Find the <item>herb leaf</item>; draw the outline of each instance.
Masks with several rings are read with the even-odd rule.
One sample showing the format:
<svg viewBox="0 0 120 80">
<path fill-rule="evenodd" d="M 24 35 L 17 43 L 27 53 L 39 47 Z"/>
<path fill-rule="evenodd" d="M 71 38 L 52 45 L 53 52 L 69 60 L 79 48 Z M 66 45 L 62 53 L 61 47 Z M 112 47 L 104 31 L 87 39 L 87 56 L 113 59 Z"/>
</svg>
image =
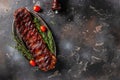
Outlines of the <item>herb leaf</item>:
<svg viewBox="0 0 120 80">
<path fill-rule="evenodd" d="M 47 28 L 47 32 L 43 32 L 40 30 L 40 26 L 41 26 L 40 22 L 38 18 L 34 17 L 34 20 L 33 20 L 36 26 L 36 27 L 41 35 L 42 35 L 43 39 L 47 45 L 48 49 L 53 53 L 55 53 L 55 45 L 51 31 L 48 29 Z"/>
</svg>

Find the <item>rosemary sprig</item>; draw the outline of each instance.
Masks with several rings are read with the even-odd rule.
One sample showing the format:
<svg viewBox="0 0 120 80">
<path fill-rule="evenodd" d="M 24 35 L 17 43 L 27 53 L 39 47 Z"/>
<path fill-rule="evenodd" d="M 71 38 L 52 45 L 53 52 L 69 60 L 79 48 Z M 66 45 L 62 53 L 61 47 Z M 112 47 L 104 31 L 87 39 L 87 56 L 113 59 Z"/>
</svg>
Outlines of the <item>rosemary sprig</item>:
<svg viewBox="0 0 120 80">
<path fill-rule="evenodd" d="M 32 55 L 28 49 L 26 47 L 23 42 L 18 36 L 16 32 L 14 32 L 14 40 L 16 41 L 17 45 L 15 47 L 19 52 L 29 60 L 33 59 Z"/>
<path fill-rule="evenodd" d="M 53 53 L 55 52 L 55 49 L 54 46 L 55 48 L 53 38 L 51 31 L 48 29 L 46 33 L 45 31 L 45 33 L 40 30 L 40 25 L 41 27 L 40 20 L 39 22 L 38 18 L 34 17 L 34 22 L 36 26 L 36 28 L 37 28 L 39 32 L 42 36 L 44 40 L 47 45 L 48 49 Z"/>
</svg>

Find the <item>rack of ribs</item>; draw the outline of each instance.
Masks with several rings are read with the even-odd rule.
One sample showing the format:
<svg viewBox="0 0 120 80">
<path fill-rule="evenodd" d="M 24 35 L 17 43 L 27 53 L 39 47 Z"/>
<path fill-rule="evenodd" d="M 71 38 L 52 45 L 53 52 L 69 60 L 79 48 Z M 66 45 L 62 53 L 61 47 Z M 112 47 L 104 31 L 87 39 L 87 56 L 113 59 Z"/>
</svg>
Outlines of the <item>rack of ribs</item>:
<svg viewBox="0 0 120 80">
<path fill-rule="evenodd" d="M 15 31 L 16 29 L 19 34 L 25 45 L 32 55 L 36 63 L 40 70 L 47 71 L 52 69 L 55 68 L 56 63 L 57 59 L 56 61 L 56 56 L 52 53 L 50 51 L 47 47 L 43 39 L 42 38 L 42 37 L 36 28 L 36 27 L 33 21 L 31 13 L 25 8 L 20 8 L 16 10 L 14 14 L 14 20 L 15 24 L 14 25 Z"/>
</svg>

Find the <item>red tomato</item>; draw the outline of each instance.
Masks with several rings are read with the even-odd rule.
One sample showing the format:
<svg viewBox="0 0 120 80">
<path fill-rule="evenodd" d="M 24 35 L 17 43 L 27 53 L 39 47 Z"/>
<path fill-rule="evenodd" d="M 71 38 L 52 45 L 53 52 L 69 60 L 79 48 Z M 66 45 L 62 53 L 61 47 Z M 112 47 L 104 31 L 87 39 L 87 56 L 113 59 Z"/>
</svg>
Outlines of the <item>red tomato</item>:
<svg viewBox="0 0 120 80">
<path fill-rule="evenodd" d="M 30 60 L 30 62 L 29 62 L 31 66 L 34 66 L 32 67 L 36 66 L 36 64 L 34 60 Z"/>
<path fill-rule="evenodd" d="M 37 12 L 41 11 L 41 7 L 37 5 L 36 4 L 33 8 L 33 10 Z"/>
<path fill-rule="evenodd" d="M 47 29 L 43 24 L 41 27 L 40 25 L 40 29 L 42 32 L 46 32 L 47 30 Z"/>
</svg>

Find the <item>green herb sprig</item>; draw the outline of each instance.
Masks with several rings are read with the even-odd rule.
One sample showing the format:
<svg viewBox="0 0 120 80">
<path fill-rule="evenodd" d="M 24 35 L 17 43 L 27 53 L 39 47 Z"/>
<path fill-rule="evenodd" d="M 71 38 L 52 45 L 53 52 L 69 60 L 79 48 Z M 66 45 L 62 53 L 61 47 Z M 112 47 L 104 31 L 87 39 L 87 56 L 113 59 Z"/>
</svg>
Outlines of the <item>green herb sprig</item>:
<svg viewBox="0 0 120 80">
<path fill-rule="evenodd" d="M 33 59 L 32 55 L 28 49 L 26 47 L 23 42 L 18 36 L 15 30 L 13 34 L 14 36 L 14 40 L 16 41 L 17 45 L 15 47 L 19 52 L 29 60 L 32 60 Z"/>
<path fill-rule="evenodd" d="M 52 34 L 50 30 L 48 28 L 47 32 L 43 32 L 40 30 L 40 26 L 41 26 L 40 22 L 38 18 L 34 17 L 34 22 L 36 26 L 36 28 L 37 28 L 39 32 L 42 36 L 44 40 L 47 45 L 47 46 L 52 53 L 55 53 L 55 47 Z"/>
</svg>

